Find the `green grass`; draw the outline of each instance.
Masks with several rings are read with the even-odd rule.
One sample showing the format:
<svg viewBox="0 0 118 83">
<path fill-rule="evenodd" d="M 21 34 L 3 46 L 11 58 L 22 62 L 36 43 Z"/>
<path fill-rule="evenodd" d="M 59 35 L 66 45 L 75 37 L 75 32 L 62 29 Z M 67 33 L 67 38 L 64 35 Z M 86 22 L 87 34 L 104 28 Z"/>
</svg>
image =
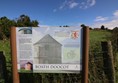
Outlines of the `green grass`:
<svg viewBox="0 0 118 83">
<path fill-rule="evenodd" d="M 88 50 L 93 51 L 94 51 L 94 52 L 98 50 L 98 48 L 100 52 L 101 48 L 101 41 L 109 41 L 111 36 L 111 31 L 105 30 L 90 30 L 90 35 L 89 33 L 90 40 L 89 38 L 90 42 L 90 49 Z"/>
<path fill-rule="evenodd" d="M 111 35 L 111 31 L 105 30 L 90 30 L 90 43 L 89 47 L 90 45 L 89 54 L 89 77 L 90 83 L 98 83 L 96 82 L 103 83 L 107 83 L 106 80 L 108 80 L 105 75 L 104 72 L 103 57 L 102 53 L 103 51 L 102 52 L 101 42 L 105 41 L 109 41 L 111 38 L 110 39 Z"/>
<path fill-rule="evenodd" d="M 4 55 L 5 55 L 6 59 L 7 62 L 11 62 L 11 55 L 10 42 L 9 40 L 3 41 L 0 40 L 0 51 L 3 51 Z"/>
<path fill-rule="evenodd" d="M 101 41 L 105 41 L 109 40 L 110 36 L 111 36 L 111 32 L 107 30 L 90 30 L 90 44 L 91 44 L 95 42 Z"/>
<path fill-rule="evenodd" d="M 10 41 L 9 40 L 5 40 L 5 41 L 0 40 L 0 51 L 3 51 L 4 54 L 6 59 L 6 64 L 7 72 L 8 76 L 7 76 L 9 83 L 12 83 L 12 79 L 11 81 L 12 77 L 12 69 L 11 58 L 11 54 Z M 1 81 L 0 83 L 2 83 Z M 3 83 L 4 83 L 4 82 L 3 81 Z"/>
<path fill-rule="evenodd" d="M 30 70 L 20 69 L 19 72 L 22 73 L 32 73 L 32 71 Z"/>
</svg>

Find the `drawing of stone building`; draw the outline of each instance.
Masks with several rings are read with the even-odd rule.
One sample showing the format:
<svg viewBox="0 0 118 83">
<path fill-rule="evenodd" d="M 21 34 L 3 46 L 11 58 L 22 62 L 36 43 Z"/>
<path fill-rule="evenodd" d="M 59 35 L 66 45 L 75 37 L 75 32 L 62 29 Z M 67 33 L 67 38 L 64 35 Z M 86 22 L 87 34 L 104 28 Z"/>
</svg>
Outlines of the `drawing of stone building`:
<svg viewBox="0 0 118 83">
<path fill-rule="evenodd" d="M 62 45 L 51 36 L 48 34 L 46 35 L 37 42 L 34 44 L 34 51 L 36 52 L 34 58 L 34 64 L 58 64 L 62 63 L 61 55 L 62 53 Z"/>
</svg>

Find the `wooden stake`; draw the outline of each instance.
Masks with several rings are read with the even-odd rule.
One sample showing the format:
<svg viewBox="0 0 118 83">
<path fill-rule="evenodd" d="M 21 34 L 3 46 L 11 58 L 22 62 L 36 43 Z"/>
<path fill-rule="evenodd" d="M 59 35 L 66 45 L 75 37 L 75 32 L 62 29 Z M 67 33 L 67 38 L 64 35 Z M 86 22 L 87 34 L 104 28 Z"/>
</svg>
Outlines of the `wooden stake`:
<svg viewBox="0 0 118 83">
<path fill-rule="evenodd" d="M 108 42 L 101 42 L 101 43 L 103 54 L 104 67 L 104 71 L 108 80 L 108 83 L 115 83 L 115 72 L 114 65 L 113 61 L 114 63 L 113 58 L 113 53 L 111 41 L 106 41 Z"/>
</svg>

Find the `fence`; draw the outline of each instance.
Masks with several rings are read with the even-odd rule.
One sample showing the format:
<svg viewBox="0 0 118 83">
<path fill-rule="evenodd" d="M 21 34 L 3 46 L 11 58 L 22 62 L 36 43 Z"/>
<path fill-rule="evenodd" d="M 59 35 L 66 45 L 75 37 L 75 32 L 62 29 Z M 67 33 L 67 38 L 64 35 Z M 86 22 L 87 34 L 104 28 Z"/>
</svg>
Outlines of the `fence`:
<svg viewBox="0 0 118 83">
<path fill-rule="evenodd" d="M 7 82 L 7 76 L 6 63 L 5 57 L 2 50 L 1 52 L 0 50 L 0 77 L 1 81 L 0 79 L 1 82 L 0 83 L 2 82 L 5 83 L 6 80 Z"/>
<path fill-rule="evenodd" d="M 98 50 L 95 49 L 94 51 L 90 51 L 89 54 L 90 52 L 89 57 L 89 82 L 92 83 L 115 83 L 115 75 L 114 62 L 112 50 L 112 46 L 110 41 L 106 42 L 100 42 L 99 44 L 99 48 L 97 48 Z M 101 47 L 100 45 L 101 43 Z"/>
</svg>

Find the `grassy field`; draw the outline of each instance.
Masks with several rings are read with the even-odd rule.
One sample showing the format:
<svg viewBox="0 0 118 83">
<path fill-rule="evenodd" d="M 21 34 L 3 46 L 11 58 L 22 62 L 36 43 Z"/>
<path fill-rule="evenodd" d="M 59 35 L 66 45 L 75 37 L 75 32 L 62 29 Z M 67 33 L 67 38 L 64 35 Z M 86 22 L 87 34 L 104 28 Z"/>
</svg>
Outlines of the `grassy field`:
<svg viewBox="0 0 118 83">
<path fill-rule="evenodd" d="M 105 41 L 109 41 L 111 38 L 111 31 L 105 30 L 90 30 L 90 35 L 89 33 L 90 37 L 90 50 L 89 48 L 90 52 L 94 52 L 101 51 L 101 42 Z"/>
<path fill-rule="evenodd" d="M 90 44 L 94 44 L 92 43 L 97 42 L 105 41 L 109 40 L 111 36 L 111 31 L 105 30 L 90 30 Z"/>
<path fill-rule="evenodd" d="M 104 69 L 103 71 L 104 67 L 103 64 L 102 60 L 103 62 L 103 57 L 101 53 L 102 52 L 101 49 L 101 42 L 108 41 L 112 40 L 111 35 L 112 35 L 112 31 L 104 30 L 91 30 L 90 33 L 90 49 L 89 54 L 90 52 L 89 59 L 90 59 L 89 62 L 89 71 L 91 75 L 90 76 L 91 81 L 94 81 L 95 83 L 95 80 L 100 83 L 107 83 L 108 79 L 104 73 Z M 118 52 L 116 56 L 115 54 L 116 58 L 115 60 L 114 58 L 114 63 L 115 61 L 114 65 L 116 69 L 115 70 L 115 76 L 116 80 L 115 78 L 116 83 L 118 83 L 118 79 L 117 81 L 118 77 L 118 72 L 117 68 L 118 70 L 118 64 L 117 66 L 118 62 L 118 57 L 117 59 L 118 54 Z M 104 81 L 101 80 L 105 79 L 104 80 Z"/>
</svg>

